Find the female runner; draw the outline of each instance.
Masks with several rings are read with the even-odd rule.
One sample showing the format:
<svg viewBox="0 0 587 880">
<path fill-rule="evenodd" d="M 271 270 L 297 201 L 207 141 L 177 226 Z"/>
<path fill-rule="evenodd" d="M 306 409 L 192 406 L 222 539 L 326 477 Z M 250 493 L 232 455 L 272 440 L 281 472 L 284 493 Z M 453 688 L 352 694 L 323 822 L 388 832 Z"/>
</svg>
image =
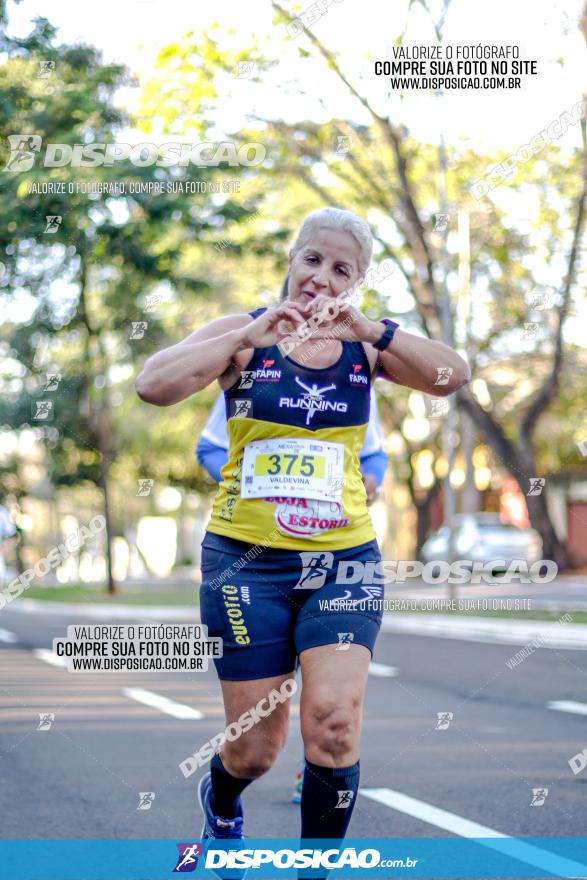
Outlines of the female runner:
<svg viewBox="0 0 587 880">
<path fill-rule="evenodd" d="M 367 222 L 349 211 L 327 208 L 306 216 L 289 256 L 289 293 L 282 305 L 218 318 L 147 360 L 136 381 L 137 392 L 143 400 L 160 407 L 176 404 L 217 381 L 225 394 L 229 442 L 228 456 L 202 547 L 201 614 L 210 636 L 223 637 L 223 657 L 216 661 L 228 726 L 260 703 L 266 716 L 235 740 L 225 742 L 200 781 L 199 794 L 204 816 L 204 838 L 243 837 L 242 791 L 270 768 L 287 738 L 289 701 L 270 697 L 292 678 L 299 657 L 302 685 L 300 711 L 305 760 L 301 806 L 302 838 L 342 839 L 346 834 L 359 787 L 359 747 L 363 698 L 371 656 L 381 621 L 381 610 L 368 610 L 361 584 L 336 584 L 340 562 L 378 563 L 380 556 L 367 506 L 358 458 L 369 419 L 370 383 L 375 376 L 436 396 L 449 396 L 470 379 L 468 364 L 445 344 L 404 332 L 392 320 L 370 321 L 345 297 L 363 280 L 372 256 L 372 236 Z"/>
</svg>

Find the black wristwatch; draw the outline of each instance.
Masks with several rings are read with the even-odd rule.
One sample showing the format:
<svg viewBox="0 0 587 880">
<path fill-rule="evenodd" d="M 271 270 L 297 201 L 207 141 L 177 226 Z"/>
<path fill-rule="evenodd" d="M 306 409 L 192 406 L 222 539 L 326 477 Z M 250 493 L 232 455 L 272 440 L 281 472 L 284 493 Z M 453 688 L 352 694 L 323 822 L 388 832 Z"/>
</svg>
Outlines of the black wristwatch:
<svg viewBox="0 0 587 880">
<path fill-rule="evenodd" d="M 381 337 L 377 342 L 373 343 L 374 348 L 380 351 L 384 351 L 388 346 L 392 340 L 396 331 L 399 326 L 399 324 L 391 319 L 385 318 L 380 322 L 387 325 Z"/>
</svg>

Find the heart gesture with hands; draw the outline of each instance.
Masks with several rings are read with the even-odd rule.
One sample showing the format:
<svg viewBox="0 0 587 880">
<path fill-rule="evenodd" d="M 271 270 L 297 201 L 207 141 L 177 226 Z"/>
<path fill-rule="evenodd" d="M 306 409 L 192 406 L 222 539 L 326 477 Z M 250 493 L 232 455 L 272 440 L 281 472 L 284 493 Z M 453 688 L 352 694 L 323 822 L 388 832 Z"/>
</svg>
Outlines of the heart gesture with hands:
<svg viewBox="0 0 587 880">
<path fill-rule="evenodd" d="M 268 309 L 244 328 L 243 333 L 243 347 L 258 348 L 270 347 L 275 345 L 294 334 L 298 328 L 304 326 L 306 319 L 304 308 L 301 304 L 287 300 L 276 307 Z"/>
<path fill-rule="evenodd" d="M 334 339 L 353 342 L 360 341 L 367 341 L 373 333 L 373 322 L 367 318 L 347 300 L 340 296 L 335 298 L 322 294 L 318 294 L 301 308 L 305 319 L 304 335 L 312 340 L 323 339 Z M 300 336 L 300 328 L 295 331 Z"/>
</svg>

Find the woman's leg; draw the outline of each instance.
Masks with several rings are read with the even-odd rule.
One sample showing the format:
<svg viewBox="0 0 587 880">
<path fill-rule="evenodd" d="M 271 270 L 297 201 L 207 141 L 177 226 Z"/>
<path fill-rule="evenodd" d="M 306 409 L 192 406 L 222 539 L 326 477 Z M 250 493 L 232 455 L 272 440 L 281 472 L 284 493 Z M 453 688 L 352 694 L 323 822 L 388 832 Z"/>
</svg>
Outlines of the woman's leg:
<svg viewBox="0 0 587 880">
<path fill-rule="evenodd" d="M 216 814 L 224 818 L 233 818 L 238 813 L 238 797 L 246 786 L 269 770 L 287 739 L 289 714 L 289 698 L 279 702 L 267 699 L 271 691 L 279 691 L 284 681 L 294 678 L 295 672 L 289 674 L 249 681 L 221 681 L 227 729 L 232 724 L 236 724 L 244 713 L 251 713 L 254 718 L 259 717 L 259 711 L 265 715 L 245 732 L 232 741 L 227 739 L 221 748 L 220 754 L 214 757 L 211 762 L 212 806 Z"/>
<path fill-rule="evenodd" d="M 200 590 L 201 621 L 208 629 L 208 636 L 222 640 L 223 654 L 214 660 L 222 688 L 228 736 L 219 754 L 212 758 L 209 777 L 202 777 L 199 788 L 200 799 L 205 807 L 208 824 L 213 825 L 211 814 L 224 819 L 234 819 L 243 816 L 239 795 L 252 780 L 268 771 L 287 738 L 289 711 L 289 695 L 294 691 L 283 684 L 289 679 L 293 680 L 296 655 L 293 633 L 298 607 L 278 582 L 283 570 L 282 561 L 274 562 L 268 550 L 241 566 L 235 565 L 246 556 L 247 545 L 237 544 L 235 552 L 231 552 L 233 542 L 208 533 L 202 548 L 202 584 Z"/>
<path fill-rule="evenodd" d="M 306 759 L 301 805 L 302 821 L 302 838 L 342 839 L 346 834 L 356 799 L 359 785 L 359 757 L 363 699 L 371 653 L 366 646 L 351 643 L 343 650 L 332 644 L 307 649 L 299 655 L 302 673 L 301 727 Z"/>
</svg>

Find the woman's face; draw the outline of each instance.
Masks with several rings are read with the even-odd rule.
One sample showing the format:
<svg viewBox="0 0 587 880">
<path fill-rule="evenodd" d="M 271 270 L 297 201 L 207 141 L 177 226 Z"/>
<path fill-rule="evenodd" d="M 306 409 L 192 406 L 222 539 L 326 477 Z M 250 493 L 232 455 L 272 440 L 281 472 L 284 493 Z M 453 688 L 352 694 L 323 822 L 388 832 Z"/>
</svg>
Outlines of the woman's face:
<svg viewBox="0 0 587 880">
<path fill-rule="evenodd" d="M 348 232 L 326 228 L 320 228 L 313 238 L 296 252 L 289 251 L 289 282 L 288 299 L 306 305 L 318 294 L 334 297 L 354 286 L 359 279 L 359 245 L 353 236 Z"/>
</svg>

